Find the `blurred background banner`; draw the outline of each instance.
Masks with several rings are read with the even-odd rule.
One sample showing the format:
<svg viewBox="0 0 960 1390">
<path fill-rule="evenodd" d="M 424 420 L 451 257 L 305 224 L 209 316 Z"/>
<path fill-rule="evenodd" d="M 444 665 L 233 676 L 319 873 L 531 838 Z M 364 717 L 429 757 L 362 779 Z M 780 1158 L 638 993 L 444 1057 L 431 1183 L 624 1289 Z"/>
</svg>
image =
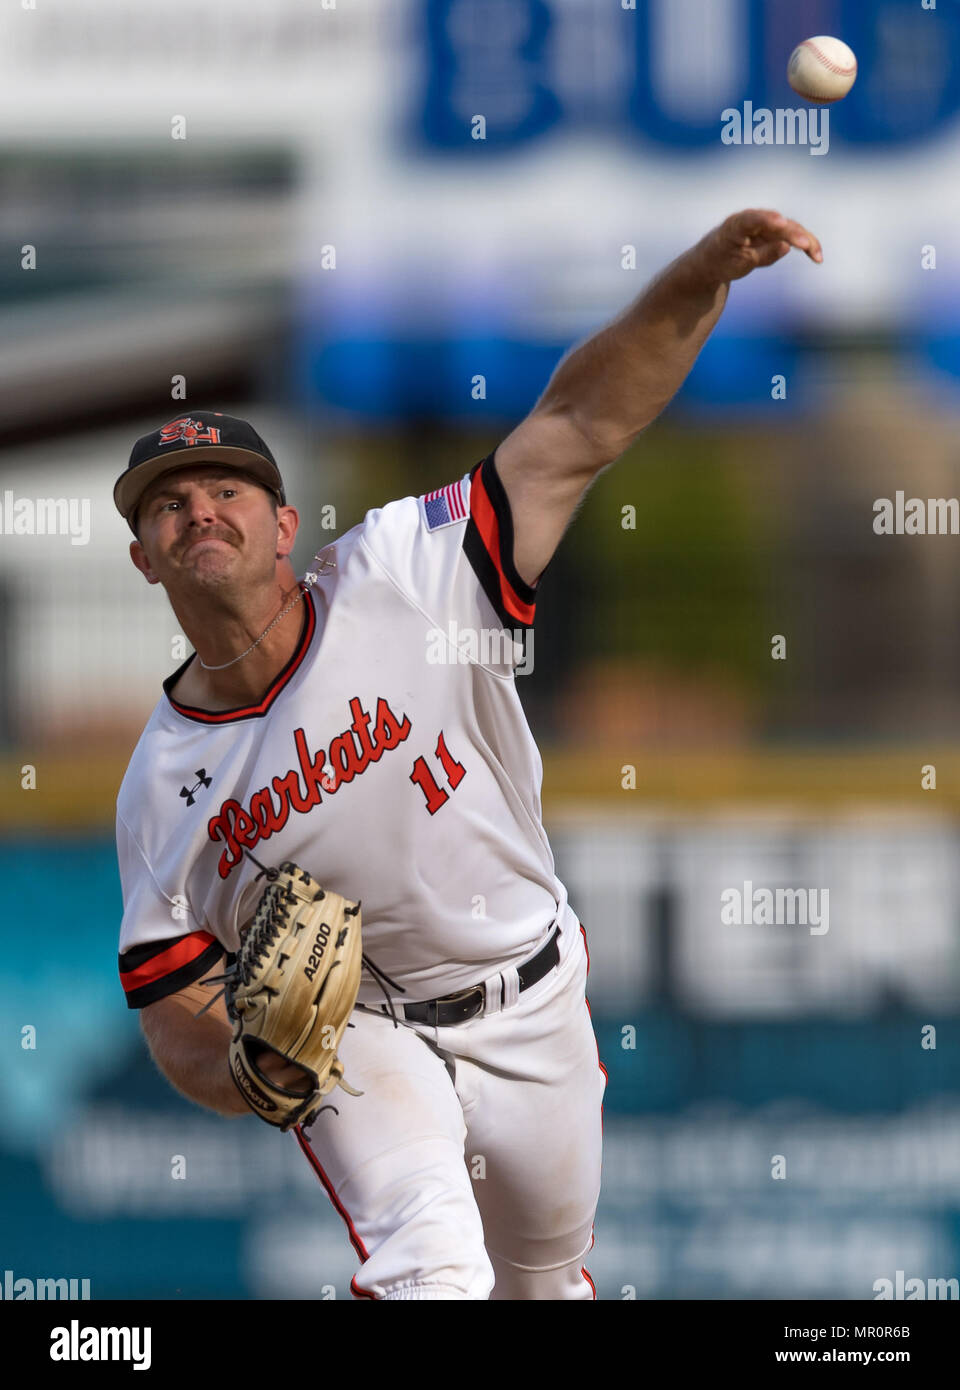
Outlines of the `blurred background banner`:
<svg viewBox="0 0 960 1390">
<path fill-rule="evenodd" d="M 516 683 L 544 758 L 544 822 L 591 948 L 590 1005 L 606 1070 L 604 1185 L 589 1266 L 601 1298 L 874 1298 L 877 1279 L 960 1277 L 960 734 L 960 510 L 960 184 L 960 13 L 941 0 L 430 0 L 165 0 L 47 0 L 0 14 L 0 873 L 4 928 L 0 999 L 8 1065 L 0 1071 L 0 1275 L 90 1278 L 93 1298 L 347 1297 L 355 1260 L 341 1222 L 297 1149 L 252 1120 L 230 1123 L 179 1098 L 155 1071 L 116 977 L 121 897 L 113 841 L 114 800 L 127 760 L 168 676 L 190 651 L 164 596 L 135 573 L 111 490 L 137 436 L 192 407 L 248 417 L 271 446 L 301 517 L 298 565 L 377 505 L 450 482 L 491 451 L 533 405 L 561 354 L 625 307 L 651 276 L 733 210 L 772 206 L 808 225 L 824 243 L 822 267 L 795 256 L 733 288 L 724 316 L 673 406 L 594 487 L 541 584 L 532 669 Z M 810 34 L 837 34 L 857 52 L 860 75 L 847 99 L 810 109 L 785 82 L 791 48 Z M 759 111 L 808 113 L 793 144 L 724 139 Z M 879 532 L 876 517 L 899 499 L 941 500 L 945 527 Z M 286 1165 L 274 1207 L 244 1218 L 274 1166 Z"/>
</svg>

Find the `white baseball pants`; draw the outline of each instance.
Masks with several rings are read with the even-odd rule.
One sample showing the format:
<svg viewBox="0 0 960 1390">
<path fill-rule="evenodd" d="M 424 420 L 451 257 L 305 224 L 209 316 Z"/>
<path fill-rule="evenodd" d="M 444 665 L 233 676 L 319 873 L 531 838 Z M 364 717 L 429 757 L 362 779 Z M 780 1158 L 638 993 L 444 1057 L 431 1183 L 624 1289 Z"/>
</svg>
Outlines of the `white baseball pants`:
<svg viewBox="0 0 960 1390">
<path fill-rule="evenodd" d="M 594 1299 L 597 1293 L 583 1262 L 593 1242 L 593 1224 L 600 1188 L 603 1095 L 606 1083 L 585 995 L 588 960 L 585 933 L 569 907 L 561 920 L 559 965 L 519 995 L 515 968 L 506 972 L 506 1006 L 489 996 L 486 1013 L 459 1025 L 438 1028 L 402 1020 L 398 1029 L 388 1015 L 356 1009 L 339 1050 L 347 1081 L 365 1094 L 354 1098 L 337 1088 L 329 1098 L 339 1113 L 324 1111 L 306 1132 L 292 1131 L 348 1229 L 361 1263 L 350 1289 L 357 1299 Z"/>
</svg>

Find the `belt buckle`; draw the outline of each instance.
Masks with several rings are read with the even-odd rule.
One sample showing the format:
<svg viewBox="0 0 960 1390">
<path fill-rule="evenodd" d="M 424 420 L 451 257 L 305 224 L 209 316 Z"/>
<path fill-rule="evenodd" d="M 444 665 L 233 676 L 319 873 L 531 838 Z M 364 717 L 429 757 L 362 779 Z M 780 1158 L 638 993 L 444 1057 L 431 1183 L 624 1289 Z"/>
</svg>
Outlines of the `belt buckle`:
<svg viewBox="0 0 960 1390">
<path fill-rule="evenodd" d="M 482 1002 L 485 1002 L 485 984 L 480 984 L 445 996 L 439 997 L 436 1002 L 438 1003 L 455 1002 L 468 996 L 476 992 L 480 993 Z"/>
<path fill-rule="evenodd" d="M 477 986 L 473 986 L 437 999 L 436 1004 L 435 1017 L 439 1010 L 439 1006 L 448 1003 L 456 1003 L 475 995 L 479 994 L 479 1009 L 469 1017 L 475 1017 L 484 1009 L 486 1002 L 486 989 L 484 983 Z"/>
<path fill-rule="evenodd" d="M 485 984 L 471 984 L 471 987 L 466 990 L 457 990 L 456 994 L 442 994 L 438 1000 L 438 1004 L 457 1004 L 458 999 L 467 999 L 472 994 L 478 994 L 481 999 L 481 1007 L 486 1004 L 486 988 Z"/>
</svg>

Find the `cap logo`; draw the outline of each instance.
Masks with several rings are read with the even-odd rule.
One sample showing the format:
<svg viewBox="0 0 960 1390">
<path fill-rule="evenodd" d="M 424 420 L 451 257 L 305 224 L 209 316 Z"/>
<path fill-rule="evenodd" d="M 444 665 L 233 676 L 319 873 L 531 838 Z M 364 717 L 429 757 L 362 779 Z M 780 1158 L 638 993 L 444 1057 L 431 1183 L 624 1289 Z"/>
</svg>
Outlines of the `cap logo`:
<svg viewBox="0 0 960 1390">
<path fill-rule="evenodd" d="M 163 426 L 159 432 L 159 444 L 164 445 L 180 441 L 189 446 L 197 444 L 220 444 L 220 428 L 208 427 L 201 421 L 194 420 L 188 417 L 182 417 Z"/>
</svg>

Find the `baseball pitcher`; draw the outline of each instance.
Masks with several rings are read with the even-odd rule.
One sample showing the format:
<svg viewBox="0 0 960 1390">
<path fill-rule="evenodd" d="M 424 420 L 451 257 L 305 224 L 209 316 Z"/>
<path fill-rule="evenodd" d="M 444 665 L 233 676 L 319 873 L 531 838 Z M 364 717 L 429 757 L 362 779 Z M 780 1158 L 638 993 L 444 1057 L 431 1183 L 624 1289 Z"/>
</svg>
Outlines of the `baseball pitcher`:
<svg viewBox="0 0 960 1390">
<path fill-rule="evenodd" d="M 798 248 L 820 262 L 817 238 L 778 213 L 754 210 L 733 215 L 667 268 L 616 320 L 564 357 L 532 412 L 485 458 L 429 494 L 390 501 L 321 551 L 299 580 L 290 559 L 300 522 L 269 448 L 247 421 L 194 409 L 138 440 L 113 496 L 134 534 L 130 557 L 148 584 L 162 585 L 194 652 L 169 678 L 133 754 L 118 796 L 116 831 L 124 901 L 118 966 L 129 1007 L 138 1009 L 154 1063 L 180 1093 L 223 1115 L 253 1115 L 295 1139 L 344 1224 L 359 1263 L 350 1288 L 355 1299 L 595 1299 L 587 1265 L 600 1186 L 604 1075 L 586 1001 L 587 939 L 557 872 L 540 813 L 541 761 L 514 684 L 543 573 L 585 492 L 673 398 L 722 311 L 731 281 Z"/>
</svg>

